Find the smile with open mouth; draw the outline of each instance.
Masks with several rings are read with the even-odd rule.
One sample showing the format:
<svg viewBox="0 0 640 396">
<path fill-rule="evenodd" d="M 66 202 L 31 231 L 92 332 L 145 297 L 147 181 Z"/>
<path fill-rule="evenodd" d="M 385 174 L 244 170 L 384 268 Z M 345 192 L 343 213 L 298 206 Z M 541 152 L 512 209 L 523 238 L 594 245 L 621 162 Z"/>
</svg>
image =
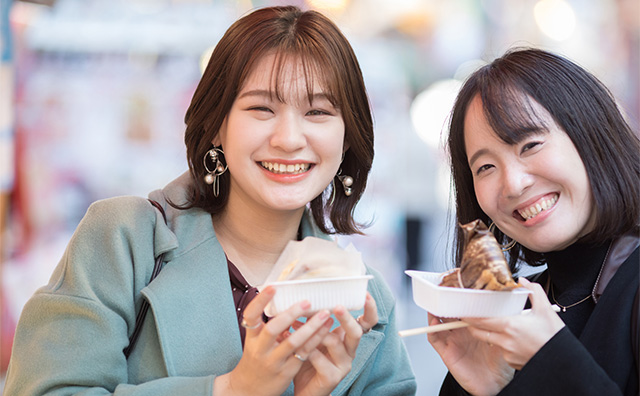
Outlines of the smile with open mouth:
<svg viewBox="0 0 640 396">
<path fill-rule="evenodd" d="M 559 196 L 558 194 L 555 194 L 550 197 L 546 197 L 532 205 L 526 208 L 516 210 L 517 213 L 526 221 L 534 218 L 538 215 L 543 211 L 553 207 L 558 200 Z"/>
<path fill-rule="evenodd" d="M 270 162 L 263 161 L 259 163 L 263 168 L 273 173 L 280 174 L 298 174 L 303 173 L 309 170 L 312 164 L 307 163 L 289 164 L 285 164 Z"/>
</svg>

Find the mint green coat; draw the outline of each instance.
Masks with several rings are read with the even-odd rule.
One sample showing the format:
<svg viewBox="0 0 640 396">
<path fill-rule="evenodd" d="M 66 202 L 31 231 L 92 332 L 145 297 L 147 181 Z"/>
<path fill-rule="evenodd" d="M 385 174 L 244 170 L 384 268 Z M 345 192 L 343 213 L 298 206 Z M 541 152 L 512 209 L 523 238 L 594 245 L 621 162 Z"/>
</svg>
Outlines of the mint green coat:
<svg viewBox="0 0 640 396">
<path fill-rule="evenodd" d="M 199 209 L 177 210 L 166 204 L 166 197 L 175 203 L 182 202 L 188 177 L 187 173 L 161 190 L 151 193 L 150 197 L 161 203 L 167 212 L 168 227 L 160 214 L 146 199 L 138 197 L 118 197 L 95 202 L 80 223 L 48 284 L 38 290 L 25 306 L 18 323 L 4 392 L 4 396 L 71 395 L 212 395 L 214 377 L 231 371 L 240 360 L 242 349 L 225 255 L 216 238 L 209 214 Z M 416 384 L 404 345 L 397 334 L 394 299 L 384 280 L 375 271 L 368 269 L 375 277 L 369 284 L 369 291 L 378 305 L 379 322 L 370 333 L 363 335 L 351 371 L 331 395 L 415 395 Z M 137 344 L 127 361 L 122 350 L 127 346 L 143 296 L 151 306 Z M 154 264 L 154 257 L 165 252 L 165 265 L 158 277 L 147 286 Z M 303 235 L 324 237 L 306 214 L 302 222 Z M 294 394 L 292 385 L 285 394 Z"/>
</svg>

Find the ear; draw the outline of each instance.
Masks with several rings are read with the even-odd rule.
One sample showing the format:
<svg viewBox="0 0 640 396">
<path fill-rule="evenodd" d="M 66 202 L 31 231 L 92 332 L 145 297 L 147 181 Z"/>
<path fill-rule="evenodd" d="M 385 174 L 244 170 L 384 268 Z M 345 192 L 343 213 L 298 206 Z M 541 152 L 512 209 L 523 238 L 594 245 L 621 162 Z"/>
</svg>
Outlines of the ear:
<svg viewBox="0 0 640 396">
<path fill-rule="evenodd" d="M 211 143 L 216 147 L 222 146 L 223 144 L 223 140 L 225 139 L 227 131 L 227 119 L 225 116 L 225 118 L 217 133 L 215 135 Z"/>
<path fill-rule="evenodd" d="M 350 147 L 349 143 L 345 140 L 343 147 L 343 158 L 344 156 L 349 149 Z"/>
</svg>

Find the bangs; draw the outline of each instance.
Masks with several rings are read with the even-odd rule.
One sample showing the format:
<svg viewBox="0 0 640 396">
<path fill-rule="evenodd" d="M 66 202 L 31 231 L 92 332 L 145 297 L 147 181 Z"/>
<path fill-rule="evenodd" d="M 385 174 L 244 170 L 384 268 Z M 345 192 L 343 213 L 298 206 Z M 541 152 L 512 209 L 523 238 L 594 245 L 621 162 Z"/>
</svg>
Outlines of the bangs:
<svg viewBox="0 0 640 396">
<path fill-rule="evenodd" d="M 512 85 L 504 84 L 494 84 L 481 88 L 480 93 L 483 105 L 484 113 L 489 123 L 499 138 L 508 144 L 516 144 L 520 142 L 528 136 L 532 134 L 548 131 L 549 127 L 544 120 L 543 115 L 537 113 L 532 105 L 533 99 Z"/>
<path fill-rule="evenodd" d="M 327 61 L 328 55 L 300 43 L 285 45 L 281 43 L 275 45 L 254 48 L 248 52 L 249 56 L 236 67 L 242 71 L 238 79 L 238 84 L 235 96 L 241 91 L 249 76 L 263 58 L 273 55 L 273 63 L 270 67 L 269 86 L 270 99 L 276 99 L 283 103 L 287 103 L 290 93 L 300 90 L 299 84 L 304 84 L 303 88 L 306 93 L 308 103 L 312 104 L 319 91 L 338 110 L 344 99 L 340 101 L 340 75 L 331 62 Z"/>
<path fill-rule="evenodd" d="M 329 64 L 320 61 L 319 57 L 309 53 L 298 53 L 282 50 L 276 52 L 274 64 L 271 73 L 272 88 L 270 91 L 280 102 L 286 103 L 287 94 L 291 91 L 295 92 L 299 89 L 298 84 L 304 83 L 308 102 L 311 105 L 319 89 L 335 108 L 339 108 L 339 101 L 337 95 L 337 85 L 335 75 L 330 68 Z M 295 78 L 291 78 L 291 72 Z"/>
</svg>

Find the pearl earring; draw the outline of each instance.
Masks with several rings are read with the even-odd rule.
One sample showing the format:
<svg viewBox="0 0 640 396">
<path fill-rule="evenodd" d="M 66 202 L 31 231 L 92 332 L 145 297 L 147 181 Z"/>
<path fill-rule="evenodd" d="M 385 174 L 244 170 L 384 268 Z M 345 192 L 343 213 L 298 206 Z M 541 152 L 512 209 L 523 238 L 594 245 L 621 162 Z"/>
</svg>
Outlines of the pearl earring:
<svg viewBox="0 0 640 396">
<path fill-rule="evenodd" d="M 227 165 L 222 163 L 220 159 L 224 154 L 223 150 L 220 148 L 214 147 L 207 152 L 203 158 L 203 162 L 205 169 L 207 173 L 204 177 L 205 183 L 209 185 L 213 185 L 213 193 L 215 197 L 219 197 L 219 181 L 218 177 L 224 173 L 228 169 Z M 212 171 L 209 165 L 210 163 L 213 169 Z"/>
<path fill-rule="evenodd" d="M 341 175 L 342 171 L 341 167 L 336 175 L 343 185 L 344 193 L 347 196 L 351 196 L 352 192 L 352 186 L 354 181 L 352 177 L 347 175 Z"/>
</svg>

